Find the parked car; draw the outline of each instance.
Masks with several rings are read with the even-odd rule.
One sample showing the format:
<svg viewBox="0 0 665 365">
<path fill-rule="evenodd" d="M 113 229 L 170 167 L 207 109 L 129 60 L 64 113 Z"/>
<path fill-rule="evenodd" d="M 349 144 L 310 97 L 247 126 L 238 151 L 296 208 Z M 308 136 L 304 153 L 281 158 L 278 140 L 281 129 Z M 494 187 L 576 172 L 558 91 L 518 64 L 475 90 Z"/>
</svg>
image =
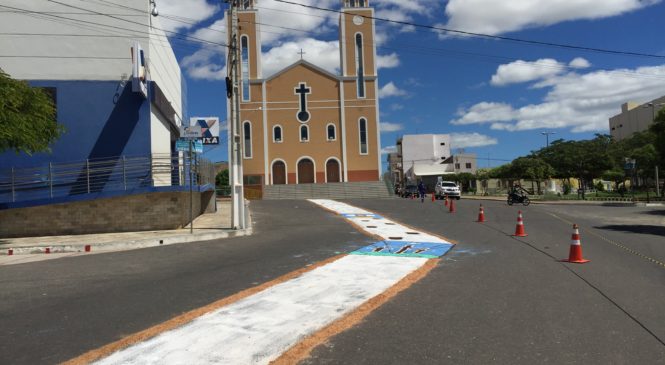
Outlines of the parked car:
<svg viewBox="0 0 665 365">
<path fill-rule="evenodd" d="M 418 197 L 418 189 L 416 185 L 406 185 L 403 190 L 402 188 L 401 196 L 405 198 L 414 197 Z"/>
<path fill-rule="evenodd" d="M 438 181 L 435 187 L 435 194 L 437 199 L 442 199 L 446 196 L 459 200 L 461 196 L 460 190 L 455 182 L 447 181 Z"/>
</svg>

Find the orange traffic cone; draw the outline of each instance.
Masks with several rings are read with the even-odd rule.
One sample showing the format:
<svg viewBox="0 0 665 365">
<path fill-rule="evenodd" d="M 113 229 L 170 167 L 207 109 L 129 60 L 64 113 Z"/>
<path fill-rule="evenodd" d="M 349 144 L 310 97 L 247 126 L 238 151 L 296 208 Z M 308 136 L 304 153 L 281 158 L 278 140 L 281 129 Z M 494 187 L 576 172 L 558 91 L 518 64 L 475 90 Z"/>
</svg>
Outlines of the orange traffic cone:
<svg viewBox="0 0 665 365">
<path fill-rule="evenodd" d="M 433 192 L 431 196 L 431 201 L 434 202 L 435 202 L 435 195 Z"/>
<path fill-rule="evenodd" d="M 481 222 L 479 223 L 485 222 L 485 217 L 483 207 L 481 203 L 479 210 L 478 218 L 477 222 Z"/>
<path fill-rule="evenodd" d="M 414 199 L 414 195 L 412 194 L 410 194 L 410 199 L 413 200 Z"/>
<path fill-rule="evenodd" d="M 583 258 L 582 253 L 580 237 L 579 232 L 579 228 L 577 224 L 573 224 L 573 231 L 569 253 L 569 258 L 562 260 L 563 262 L 578 263 L 585 263 L 590 261 Z"/>
<path fill-rule="evenodd" d="M 515 233 L 513 236 L 522 237 L 524 237 L 528 236 L 525 231 L 524 226 L 521 209 L 518 213 L 517 223 Z"/>
<path fill-rule="evenodd" d="M 446 207 L 448 207 L 449 206 L 448 201 L 448 196 L 446 195 L 444 195 L 444 202 Z"/>
<path fill-rule="evenodd" d="M 454 199 L 451 198 L 450 200 L 449 209 L 449 213 L 455 213 L 456 211 L 454 200 Z"/>
</svg>

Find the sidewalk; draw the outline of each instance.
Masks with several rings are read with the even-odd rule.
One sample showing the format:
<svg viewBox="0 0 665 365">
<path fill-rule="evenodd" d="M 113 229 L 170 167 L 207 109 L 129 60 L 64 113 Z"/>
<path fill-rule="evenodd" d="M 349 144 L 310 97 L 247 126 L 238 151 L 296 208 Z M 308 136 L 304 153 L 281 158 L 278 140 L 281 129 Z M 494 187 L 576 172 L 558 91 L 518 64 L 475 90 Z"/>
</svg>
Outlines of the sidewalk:
<svg viewBox="0 0 665 365">
<path fill-rule="evenodd" d="M 625 201 L 581 200 L 546 200 L 532 199 L 531 204 L 542 204 L 565 205 L 601 205 L 624 206 L 662 206 L 663 204 L 659 202 L 653 203 L 639 202 Z M 486 196 L 462 195 L 462 199 L 475 200 L 506 201 L 508 196 Z"/>
<path fill-rule="evenodd" d="M 230 230 L 230 201 L 217 200 L 217 212 L 204 214 L 195 219 L 193 233 L 190 233 L 189 225 L 181 229 L 169 230 L 93 234 L 16 238 L 0 238 L 0 265 L 12 263 L 24 262 L 28 258 L 22 258 L 18 256 L 33 254 L 41 254 L 78 253 L 90 253 L 126 250 L 190 242 L 202 241 L 249 235 L 252 231 L 250 218 L 250 227 L 243 230 Z"/>
</svg>

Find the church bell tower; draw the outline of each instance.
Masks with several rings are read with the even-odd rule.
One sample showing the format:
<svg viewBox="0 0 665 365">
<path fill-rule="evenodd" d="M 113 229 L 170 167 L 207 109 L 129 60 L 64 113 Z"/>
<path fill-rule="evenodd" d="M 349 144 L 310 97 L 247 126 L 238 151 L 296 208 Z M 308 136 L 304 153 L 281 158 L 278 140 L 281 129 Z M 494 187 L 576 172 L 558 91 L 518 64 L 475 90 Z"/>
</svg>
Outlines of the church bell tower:
<svg viewBox="0 0 665 365">
<path fill-rule="evenodd" d="M 376 78 L 376 50 L 374 40 L 375 36 L 374 15 L 374 11 L 369 4 L 369 0 L 343 0 L 340 18 L 340 52 L 341 60 L 340 64 L 342 76 L 356 78 L 358 98 L 365 98 L 367 86 L 366 82 L 368 78 L 372 79 Z"/>
</svg>

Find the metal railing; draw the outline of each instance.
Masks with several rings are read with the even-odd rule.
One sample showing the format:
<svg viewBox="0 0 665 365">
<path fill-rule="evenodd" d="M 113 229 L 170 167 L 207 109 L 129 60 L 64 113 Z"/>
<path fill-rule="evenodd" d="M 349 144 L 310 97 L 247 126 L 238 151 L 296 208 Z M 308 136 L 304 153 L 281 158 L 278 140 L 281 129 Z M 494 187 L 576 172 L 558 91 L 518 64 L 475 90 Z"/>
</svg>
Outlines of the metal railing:
<svg viewBox="0 0 665 365">
<path fill-rule="evenodd" d="M 4 203 L 55 198 L 114 191 L 125 191 L 140 188 L 166 186 L 185 186 L 189 184 L 188 171 L 192 170 L 192 185 L 215 184 L 214 166 L 210 161 L 196 157 L 190 161 L 187 155 L 154 154 L 141 156 L 121 156 L 60 163 L 49 163 L 38 167 L 1 169 L 0 174 L 0 203 Z"/>
</svg>

